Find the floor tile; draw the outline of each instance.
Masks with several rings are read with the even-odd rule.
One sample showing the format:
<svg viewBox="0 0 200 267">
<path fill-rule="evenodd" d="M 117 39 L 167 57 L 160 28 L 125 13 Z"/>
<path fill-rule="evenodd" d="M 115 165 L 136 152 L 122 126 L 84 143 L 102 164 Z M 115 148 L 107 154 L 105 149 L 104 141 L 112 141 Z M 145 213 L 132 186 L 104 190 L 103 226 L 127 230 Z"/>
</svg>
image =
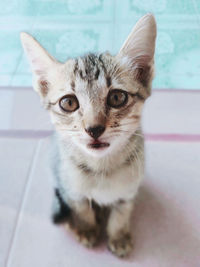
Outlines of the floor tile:
<svg viewBox="0 0 200 267">
<path fill-rule="evenodd" d="M 1 178 L 0 195 L 0 234 L 1 238 L 0 243 L 0 266 L 4 266 L 11 245 L 18 214 L 26 185 L 28 178 L 29 170 L 37 142 L 33 140 L 27 140 L 5 139 L 0 139 L 0 162 L 1 168 L 0 174 Z"/>
<path fill-rule="evenodd" d="M 8 90 L 0 90 L 0 129 L 7 129 L 11 128 L 12 122 L 13 111 L 14 97 L 14 91 Z"/>
<path fill-rule="evenodd" d="M 198 114 L 200 113 L 200 108 L 199 103 L 200 99 L 200 95 L 198 91 L 193 93 L 181 92 L 163 92 L 153 91 L 152 96 L 148 99 L 144 108 L 143 125 L 144 132 L 149 133 L 157 133 L 170 134 L 174 133 L 191 134 L 200 134 L 200 126 L 198 118 Z"/>
<path fill-rule="evenodd" d="M 199 209 L 200 205 L 199 190 L 199 178 L 200 172 L 198 166 L 200 162 L 198 155 L 198 151 L 200 147 L 200 143 L 191 144 L 175 143 L 147 142 L 146 147 L 146 174 L 144 187 L 141 189 L 141 193 L 138 197 L 138 205 L 136 209 L 135 220 L 135 227 L 134 231 L 136 236 L 134 258 L 136 262 L 142 262 L 141 266 L 160 266 L 161 261 L 163 267 L 174 266 L 182 267 L 193 266 L 197 267 L 200 261 L 200 256 L 199 252 L 200 246 L 200 239 L 199 222 L 200 214 Z"/>
<path fill-rule="evenodd" d="M 31 88 L 27 88 L 27 90 L 20 90 L 16 91 L 15 96 L 15 101 L 13 107 L 12 129 L 41 130 L 47 130 L 52 129 L 52 126 L 51 126 L 49 114 L 45 111 L 40 102 L 40 99 L 36 92 Z"/>
<path fill-rule="evenodd" d="M 72 238 L 71 234 L 66 232 L 63 227 L 57 227 L 51 224 L 49 219 L 52 194 L 52 188 L 51 175 L 46 164 L 46 152 L 49 145 L 47 140 L 42 144 L 32 175 L 31 182 L 22 213 L 9 261 L 9 267 L 38 266 L 46 267 L 65 266 L 119 266 L 147 266 L 151 267 L 160 266 L 161 261 L 163 267 L 174 266 L 181 267 L 198 266 L 200 259 L 199 251 L 200 247 L 200 238 L 199 223 L 200 215 L 199 210 L 200 202 L 198 190 L 199 186 L 199 170 L 195 167 L 199 165 L 198 153 L 199 155 L 200 144 L 169 143 L 165 144 L 152 142 L 146 143 L 147 159 L 147 166 L 146 177 L 137 199 L 135 212 L 133 216 L 133 229 L 135 244 L 133 253 L 128 260 L 119 260 L 109 253 L 104 245 L 94 250 L 85 249 Z"/>
</svg>

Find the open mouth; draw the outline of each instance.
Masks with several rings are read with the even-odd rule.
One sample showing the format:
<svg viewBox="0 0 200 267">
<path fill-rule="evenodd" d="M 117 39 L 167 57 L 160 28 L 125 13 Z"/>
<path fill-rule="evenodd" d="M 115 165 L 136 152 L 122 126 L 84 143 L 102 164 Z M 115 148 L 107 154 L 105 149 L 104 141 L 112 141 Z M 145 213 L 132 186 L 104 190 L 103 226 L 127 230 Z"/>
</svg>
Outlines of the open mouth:
<svg viewBox="0 0 200 267">
<path fill-rule="evenodd" d="M 92 143 L 88 144 L 88 146 L 89 148 L 98 149 L 104 148 L 109 146 L 111 144 L 107 143 L 104 143 L 97 140 L 94 140 Z"/>
</svg>

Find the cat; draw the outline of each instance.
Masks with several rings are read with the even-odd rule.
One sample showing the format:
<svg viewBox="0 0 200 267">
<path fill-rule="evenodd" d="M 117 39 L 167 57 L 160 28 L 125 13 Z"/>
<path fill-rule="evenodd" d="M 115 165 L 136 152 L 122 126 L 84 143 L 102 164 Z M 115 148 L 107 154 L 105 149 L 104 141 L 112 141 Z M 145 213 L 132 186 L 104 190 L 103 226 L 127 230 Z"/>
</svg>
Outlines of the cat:
<svg viewBox="0 0 200 267">
<path fill-rule="evenodd" d="M 138 21 L 117 55 L 113 56 L 107 52 L 99 54 L 90 53 L 82 57 L 68 60 L 64 63 L 59 62 L 50 55 L 33 37 L 26 33 L 21 33 L 22 44 L 31 66 L 33 74 L 33 86 L 40 96 L 44 106 L 49 112 L 57 133 L 55 138 L 54 150 L 56 154 L 54 161 L 54 170 L 56 183 L 55 194 L 56 210 L 53 217 L 56 223 L 66 221 L 80 242 L 88 247 L 93 247 L 98 241 L 100 236 L 102 223 L 101 216 L 105 207 L 107 214 L 106 230 L 108 241 L 108 248 L 116 255 L 120 257 L 128 256 L 132 250 L 133 243 L 131 233 L 131 222 L 130 218 L 134 207 L 135 198 L 144 174 L 144 140 L 141 128 L 141 120 L 142 110 L 145 100 L 151 95 L 151 86 L 154 75 L 154 56 L 156 36 L 156 23 L 153 14 L 147 14 Z"/>
</svg>

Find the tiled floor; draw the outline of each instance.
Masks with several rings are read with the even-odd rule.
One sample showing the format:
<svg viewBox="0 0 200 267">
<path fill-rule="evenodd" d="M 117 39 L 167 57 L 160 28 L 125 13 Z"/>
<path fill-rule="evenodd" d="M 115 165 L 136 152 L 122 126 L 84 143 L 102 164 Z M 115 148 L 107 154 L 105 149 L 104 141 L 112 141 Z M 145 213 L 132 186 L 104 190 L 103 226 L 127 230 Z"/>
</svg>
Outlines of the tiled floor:
<svg viewBox="0 0 200 267">
<path fill-rule="evenodd" d="M 138 196 L 136 208 L 132 220 L 132 227 L 135 244 L 134 252 L 128 260 L 120 260 L 116 258 L 107 251 L 105 244 L 93 250 L 89 250 L 79 245 L 63 227 L 54 226 L 50 220 L 52 192 L 52 179 L 47 162 L 48 148 L 51 142 L 47 136 L 53 131 L 48 116 L 40 106 L 38 96 L 29 88 L 0 88 L 0 213 L 0 267 L 61 267 L 65 266 L 74 267 L 104 266 L 171 267 L 200 267 L 200 261 L 200 124 L 199 120 L 200 110 L 200 92 L 177 91 L 155 91 L 148 101 L 144 111 L 143 127 L 146 135 L 146 172 L 145 179 Z"/>
</svg>

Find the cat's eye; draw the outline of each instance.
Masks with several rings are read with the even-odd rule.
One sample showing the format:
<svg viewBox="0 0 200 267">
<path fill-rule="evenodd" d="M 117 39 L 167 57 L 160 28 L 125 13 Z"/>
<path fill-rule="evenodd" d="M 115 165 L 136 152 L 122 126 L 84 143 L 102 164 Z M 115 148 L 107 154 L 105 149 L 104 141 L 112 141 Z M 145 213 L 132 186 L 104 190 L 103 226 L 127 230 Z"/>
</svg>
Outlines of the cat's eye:
<svg viewBox="0 0 200 267">
<path fill-rule="evenodd" d="M 62 97 L 59 101 L 59 105 L 61 109 L 67 112 L 72 112 L 78 109 L 79 108 L 79 104 L 78 100 L 75 95 L 66 95 Z"/>
<path fill-rule="evenodd" d="M 127 103 L 128 99 L 128 95 L 127 92 L 124 91 L 119 89 L 114 89 L 110 91 L 107 97 L 107 104 L 111 107 L 115 108 L 119 108 L 123 106 Z"/>
</svg>

